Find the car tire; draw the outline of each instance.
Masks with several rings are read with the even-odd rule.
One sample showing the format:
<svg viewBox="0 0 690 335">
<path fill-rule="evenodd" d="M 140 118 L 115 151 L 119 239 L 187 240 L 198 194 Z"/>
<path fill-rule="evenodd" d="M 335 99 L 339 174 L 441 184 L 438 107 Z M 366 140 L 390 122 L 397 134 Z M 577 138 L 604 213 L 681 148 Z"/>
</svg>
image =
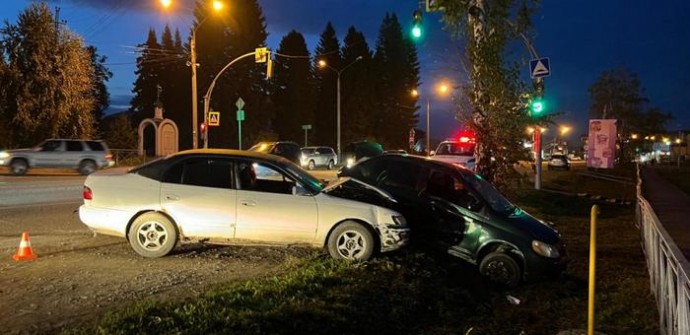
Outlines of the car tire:
<svg viewBox="0 0 690 335">
<path fill-rule="evenodd" d="M 10 166 L 10 170 L 13 175 L 18 176 L 25 175 L 28 170 L 28 162 L 24 159 L 22 159 L 18 158 L 11 161 Z"/>
<path fill-rule="evenodd" d="M 519 284 L 522 278 L 522 270 L 514 258 L 503 252 L 492 252 L 485 256 L 481 261 L 479 268 L 480 274 L 485 277 L 491 282 L 504 288 L 514 288 Z"/>
<path fill-rule="evenodd" d="M 375 241 L 371 231 L 361 224 L 349 221 L 351 222 L 345 222 L 337 226 L 331 233 L 327 242 L 327 246 L 329 253 L 333 258 L 338 259 L 361 261 L 365 261 L 370 259 L 374 253 Z"/>
<path fill-rule="evenodd" d="M 315 162 L 312 160 L 311 159 L 308 163 L 308 170 L 314 170 L 315 168 Z"/>
<path fill-rule="evenodd" d="M 333 160 L 329 160 L 327 167 L 328 170 L 332 170 L 334 167 L 334 162 Z"/>
<path fill-rule="evenodd" d="M 80 163 L 78 171 L 81 175 L 88 175 L 96 171 L 97 167 L 95 162 L 91 160 L 85 160 Z"/>
<path fill-rule="evenodd" d="M 155 258 L 167 255 L 175 246 L 177 242 L 177 231 L 175 226 L 169 218 L 161 214 L 150 212 L 139 216 L 132 224 L 128 233 L 128 239 L 133 250 L 140 255 L 149 258 Z"/>
</svg>

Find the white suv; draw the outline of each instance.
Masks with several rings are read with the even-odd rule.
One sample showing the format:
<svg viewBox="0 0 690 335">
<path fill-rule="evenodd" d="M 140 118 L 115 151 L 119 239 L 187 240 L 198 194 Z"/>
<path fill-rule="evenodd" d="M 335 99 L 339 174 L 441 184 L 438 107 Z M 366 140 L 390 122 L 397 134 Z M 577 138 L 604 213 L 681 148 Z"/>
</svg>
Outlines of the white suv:
<svg viewBox="0 0 690 335">
<path fill-rule="evenodd" d="M 474 152 L 476 144 L 470 140 L 465 141 L 459 140 L 448 140 L 440 143 L 436 150 L 431 152 L 431 159 L 441 161 L 447 162 L 465 167 L 473 171 L 475 170 L 475 161 Z"/>
<path fill-rule="evenodd" d="M 0 166 L 9 166 L 11 174 L 18 175 L 22 175 L 26 173 L 29 168 L 50 168 L 75 169 L 83 175 L 88 175 L 98 169 L 114 165 L 111 152 L 105 142 L 98 140 L 51 139 L 49 139 L 32 148 L 0 151 Z"/>
</svg>

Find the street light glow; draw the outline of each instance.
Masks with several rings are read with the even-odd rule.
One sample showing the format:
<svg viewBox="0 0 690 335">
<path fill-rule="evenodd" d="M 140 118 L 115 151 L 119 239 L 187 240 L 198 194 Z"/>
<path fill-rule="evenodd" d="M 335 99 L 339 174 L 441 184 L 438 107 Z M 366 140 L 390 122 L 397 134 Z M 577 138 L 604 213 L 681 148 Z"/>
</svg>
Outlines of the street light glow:
<svg viewBox="0 0 690 335">
<path fill-rule="evenodd" d="M 161 0 L 161 5 L 165 8 L 169 8 L 171 6 L 172 2 L 171 0 Z"/>
<path fill-rule="evenodd" d="M 441 94 L 446 94 L 449 90 L 449 88 L 447 84 L 443 83 L 439 85 L 438 89 Z"/>
<path fill-rule="evenodd" d="M 571 127 L 567 126 L 561 126 L 560 129 L 561 135 L 565 135 L 566 133 L 570 131 Z"/>
<path fill-rule="evenodd" d="M 323 60 L 319 60 L 318 63 L 319 67 L 322 68 L 326 67 L 327 65 L 326 61 L 322 59 Z"/>
<path fill-rule="evenodd" d="M 419 95 L 419 93 L 417 89 L 413 89 L 410 91 L 410 95 L 413 97 L 418 97 Z"/>
<path fill-rule="evenodd" d="M 222 2 L 218 0 L 214 0 L 212 4 L 212 6 L 215 11 L 219 11 L 223 9 L 224 5 L 223 2 Z"/>
</svg>

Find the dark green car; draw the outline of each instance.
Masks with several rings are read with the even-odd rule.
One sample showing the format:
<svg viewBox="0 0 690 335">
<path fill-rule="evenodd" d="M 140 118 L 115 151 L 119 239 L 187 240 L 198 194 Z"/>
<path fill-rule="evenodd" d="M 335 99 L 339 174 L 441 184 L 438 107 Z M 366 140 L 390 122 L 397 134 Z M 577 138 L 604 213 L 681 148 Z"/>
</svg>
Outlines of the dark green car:
<svg viewBox="0 0 690 335">
<path fill-rule="evenodd" d="M 567 263 L 565 245 L 559 233 L 551 224 L 535 218 L 514 205 L 481 176 L 461 167 L 448 163 L 430 160 L 417 156 L 385 155 L 365 160 L 350 168 L 342 168 L 340 176 L 350 176 L 389 192 L 399 203 L 398 210 L 405 215 L 412 229 L 412 243 L 439 248 L 444 252 L 477 265 L 480 273 L 492 281 L 506 287 L 514 287 L 522 281 L 556 276 L 564 271 Z"/>
</svg>

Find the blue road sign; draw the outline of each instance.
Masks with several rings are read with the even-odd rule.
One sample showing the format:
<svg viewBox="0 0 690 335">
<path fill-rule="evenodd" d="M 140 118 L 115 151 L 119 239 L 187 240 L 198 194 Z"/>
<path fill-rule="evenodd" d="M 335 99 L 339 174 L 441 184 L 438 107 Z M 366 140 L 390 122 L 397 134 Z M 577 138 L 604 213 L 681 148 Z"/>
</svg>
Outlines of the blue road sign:
<svg viewBox="0 0 690 335">
<path fill-rule="evenodd" d="M 545 77 L 550 76 L 551 72 L 550 71 L 550 62 L 548 57 L 544 57 L 546 58 L 534 59 L 530 61 L 530 74 L 533 79 Z"/>
</svg>

